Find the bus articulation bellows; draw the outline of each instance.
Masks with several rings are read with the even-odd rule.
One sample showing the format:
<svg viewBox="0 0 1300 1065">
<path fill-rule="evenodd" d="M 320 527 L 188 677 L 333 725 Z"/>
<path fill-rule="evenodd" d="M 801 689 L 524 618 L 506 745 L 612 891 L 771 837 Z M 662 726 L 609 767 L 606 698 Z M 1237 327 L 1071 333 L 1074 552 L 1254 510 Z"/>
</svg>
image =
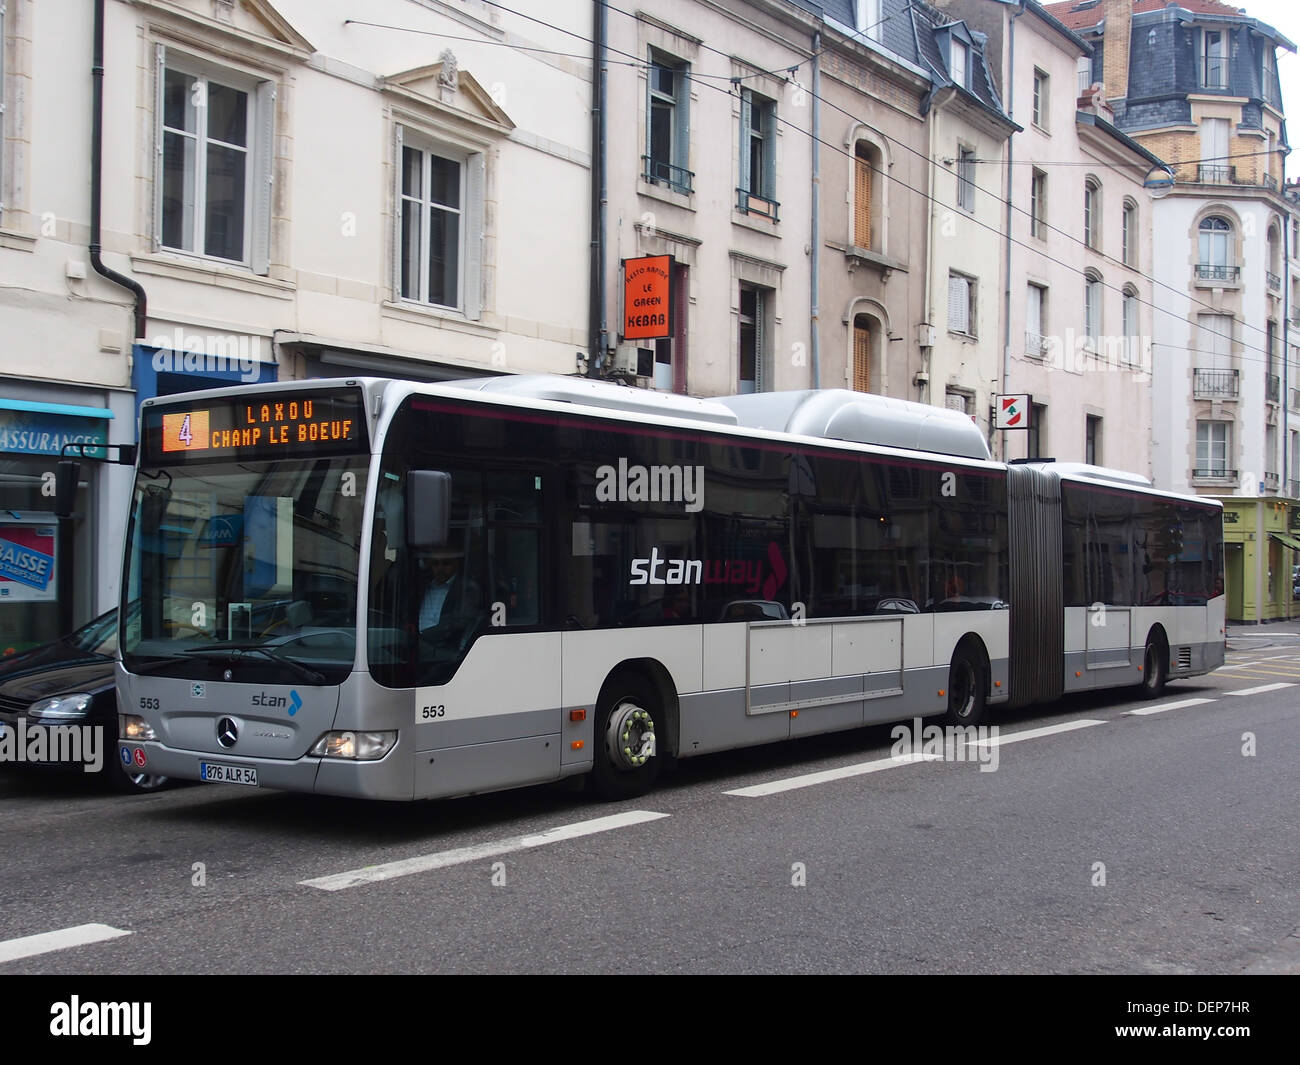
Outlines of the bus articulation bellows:
<svg viewBox="0 0 1300 1065">
<path fill-rule="evenodd" d="M 445 798 L 585 775 L 605 798 L 643 793 L 670 759 L 889 721 L 942 715 L 955 724 L 976 725 L 993 705 L 1025 706 L 1084 689 L 1131 686 L 1158 696 L 1167 679 L 1196 676 L 1222 665 L 1225 645 L 1221 508 L 1217 501 L 1155 492 L 1139 477 L 1085 466 L 995 463 L 973 422 L 952 411 L 839 390 L 757 394 L 702 401 L 570 378 L 518 376 L 439 384 L 357 379 L 229 388 L 145 402 L 135 492 L 125 552 L 123 629 L 118 677 L 123 759 L 166 776 L 382 799 Z"/>
</svg>

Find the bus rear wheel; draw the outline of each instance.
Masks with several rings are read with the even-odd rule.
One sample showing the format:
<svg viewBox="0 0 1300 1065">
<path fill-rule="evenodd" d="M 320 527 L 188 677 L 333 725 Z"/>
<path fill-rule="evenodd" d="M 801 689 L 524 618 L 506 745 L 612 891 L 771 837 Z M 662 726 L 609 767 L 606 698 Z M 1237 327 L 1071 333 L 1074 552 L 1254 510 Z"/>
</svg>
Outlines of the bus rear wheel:
<svg viewBox="0 0 1300 1065">
<path fill-rule="evenodd" d="M 961 726 L 978 726 L 984 718 L 986 704 L 985 681 L 985 671 L 982 657 L 969 647 L 959 647 L 954 654 L 950 667 L 948 687 L 948 708 L 944 716 L 945 724 Z"/>
<path fill-rule="evenodd" d="M 602 699 L 595 722 L 592 785 L 597 795 L 606 800 L 621 800 L 645 794 L 654 785 L 661 767 L 662 755 L 658 747 L 661 737 L 658 704 L 648 686 L 638 678 L 617 678 L 610 686 L 610 697 Z"/>
<path fill-rule="evenodd" d="M 1163 694 L 1167 678 L 1167 659 L 1165 649 L 1161 641 L 1154 637 L 1148 637 L 1145 647 L 1143 662 L 1143 676 L 1139 686 L 1139 695 L 1145 699 L 1155 699 Z"/>
</svg>

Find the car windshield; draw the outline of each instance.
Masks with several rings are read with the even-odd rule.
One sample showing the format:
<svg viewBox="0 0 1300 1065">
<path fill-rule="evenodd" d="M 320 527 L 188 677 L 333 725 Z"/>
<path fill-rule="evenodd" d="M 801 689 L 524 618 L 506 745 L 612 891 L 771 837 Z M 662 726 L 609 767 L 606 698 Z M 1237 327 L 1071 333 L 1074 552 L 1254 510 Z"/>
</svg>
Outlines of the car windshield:
<svg viewBox="0 0 1300 1065">
<path fill-rule="evenodd" d="M 367 457 L 363 455 L 275 461 L 215 462 L 172 468 L 143 468 L 138 475 L 127 550 L 129 595 L 140 600 L 138 616 L 123 629 L 123 658 L 129 670 L 199 678 L 219 676 L 238 662 L 241 677 L 260 682 L 338 682 L 350 670 L 355 657 L 356 592 Z"/>
</svg>

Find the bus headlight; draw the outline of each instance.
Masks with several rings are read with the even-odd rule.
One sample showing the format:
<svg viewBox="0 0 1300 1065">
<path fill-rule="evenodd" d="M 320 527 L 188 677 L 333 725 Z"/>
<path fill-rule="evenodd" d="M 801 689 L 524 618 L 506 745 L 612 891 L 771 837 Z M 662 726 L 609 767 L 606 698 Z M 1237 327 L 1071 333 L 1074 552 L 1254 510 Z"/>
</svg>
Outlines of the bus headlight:
<svg viewBox="0 0 1300 1065">
<path fill-rule="evenodd" d="M 311 749 L 309 753 L 314 756 L 366 761 L 382 759 L 392 748 L 397 740 L 398 731 L 331 731 L 323 735 Z"/>
<path fill-rule="evenodd" d="M 152 741 L 156 739 L 156 734 L 152 727 L 141 717 L 134 715 L 124 715 L 119 715 L 119 737 L 124 740 L 145 741 Z"/>
<path fill-rule="evenodd" d="M 32 704 L 27 711 L 29 717 L 52 721 L 67 721 L 78 720 L 84 717 L 91 704 L 92 696 L 86 693 L 73 693 L 44 699 Z"/>
</svg>

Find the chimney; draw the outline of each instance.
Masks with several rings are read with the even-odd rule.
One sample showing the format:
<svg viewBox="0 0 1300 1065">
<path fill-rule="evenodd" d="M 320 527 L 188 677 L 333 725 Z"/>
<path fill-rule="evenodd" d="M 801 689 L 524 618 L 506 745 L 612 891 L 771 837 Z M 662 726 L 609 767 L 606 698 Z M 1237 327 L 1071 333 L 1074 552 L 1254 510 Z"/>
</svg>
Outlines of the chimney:
<svg viewBox="0 0 1300 1065">
<path fill-rule="evenodd" d="M 1103 81 L 1105 89 L 1105 97 L 1110 100 L 1127 98 L 1133 0 L 1103 0 L 1102 8 L 1104 17 L 1103 56 Z"/>
</svg>

